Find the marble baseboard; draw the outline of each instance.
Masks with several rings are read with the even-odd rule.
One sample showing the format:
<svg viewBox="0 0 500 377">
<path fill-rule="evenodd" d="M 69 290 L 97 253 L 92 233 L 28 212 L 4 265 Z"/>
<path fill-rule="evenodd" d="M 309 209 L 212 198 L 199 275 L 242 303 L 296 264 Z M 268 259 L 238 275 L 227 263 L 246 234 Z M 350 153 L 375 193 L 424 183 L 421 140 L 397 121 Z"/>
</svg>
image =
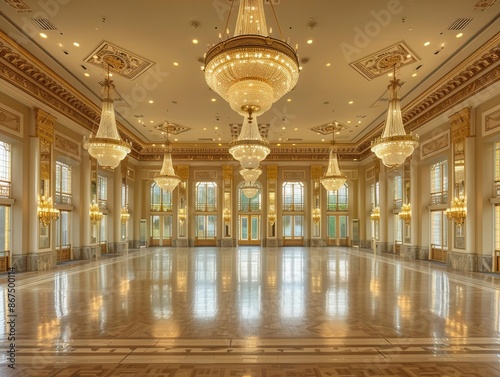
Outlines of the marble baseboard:
<svg viewBox="0 0 500 377">
<path fill-rule="evenodd" d="M 369 249 L 373 248 L 372 247 L 371 240 L 360 240 L 359 243 L 360 248 Z"/>
<path fill-rule="evenodd" d="M 100 245 L 89 245 L 91 246 L 75 247 L 72 249 L 73 253 L 73 259 L 76 260 L 94 260 L 98 259 L 101 255 L 101 249 Z"/>
<path fill-rule="evenodd" d="M 402 258 L 410 260 L 414 260 L 418 259 L 419 253 L 419 247 L 415 245 L 401 245 L 401 249 L 400 253 Z"/>
<path fill-rule="evenodd" d="M 56 266 L 57 260 L 57 255 L 56 251 L 48 251 L 46 252 L 29 253 L 26 257 L 27 259 L 26 271 L 48 271 L 52 268 Z"/>
<path fill-rule="evenodd" d="M 141 244 L 139 240 L 129 240 L 128 243 L 128 248 L 131 249 L 139 249 Z"/>
<path fill-rule="evenodd" d="M 16 272 L 26 272 L 27 270 L 27 256 L 25 255 L 12 255 L 11 259 L 12 263 L 12 268 L 14 268 Z"/>
<path fill-rule="evenodd" d="M 178 247 L 188 247 L 189 243 L 189 240 L 186 238 L 180 238 L 173 240 L 173 246 Z"/>
<path fill-rule="evenodd" d="M 376 242 L 376 249 L 377 253 L 393 253 L 393 244 L 389 242 L 382 242 L 378 241 L 380 242 Z"/>
<path fill-rule="evenodd" d="M 276 238 L 269 238 L 264 240 L 264 246 L 267 247 L 278 247 L 279 245 L 278 239 Z"/>
<path fill-rule="evenodd" d="M 447 252 L 447 264 L 450 268 L 462 271 L 471 272 L 492 272 L 493 258 L 490 256 L 475 254 L 471 254 L 456 252 Z"/>
<path fill-rule="evenodd" d="M 429 260 L 430 256 L 430 254 L 429 247 L 425 246 L 427 247 L 420 247 L 418 250 L 418 259 L 423 260 Z"/>
<path fill-rule="evenodd" d="M 127 253 L 128 251 L 128 243 L 127 241 L 124 241 L 120 242 L 109 242 L 108 245 L 108 253 Z"/>
<path fill-rule="evenodd" d="M 227 238 L 223 238 L 221 241 L 221 247 L 235 247 L 236 245 L 236 241 L 235 239 Z"/>
<path fill-rule="evenodd" d="M 314 238 L 316 239 L 312 239 L 306 240 L 306 246 L 311 247 L 325 247 L 326 245 L 326 240 L 319 238 Z"/>
</svg>

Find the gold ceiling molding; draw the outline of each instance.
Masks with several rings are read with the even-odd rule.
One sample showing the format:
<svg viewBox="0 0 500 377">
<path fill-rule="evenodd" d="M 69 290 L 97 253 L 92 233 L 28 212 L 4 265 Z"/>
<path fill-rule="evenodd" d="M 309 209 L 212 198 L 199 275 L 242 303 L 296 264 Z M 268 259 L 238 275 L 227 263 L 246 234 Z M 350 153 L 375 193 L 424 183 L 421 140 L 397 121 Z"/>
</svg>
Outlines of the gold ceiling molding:
<svg viewBox="0 0 500 377">
<path fill-rule="evenodd" d="M 97 128 L 99 122 L 101 110 L 98 106 L 89 100 L 56 73 L 18 44 L 2 31 L 0 31 L 0 77 L 13 86 L 71 119 L 90 132 Z M 119 131 L 121 138 L 132 142 L 132 156 L 139 160 L 139 153 L 142 148 L 142 142 L 135 136 L 127 131 L 119 122 L 118 124 Z"/>
</svg>

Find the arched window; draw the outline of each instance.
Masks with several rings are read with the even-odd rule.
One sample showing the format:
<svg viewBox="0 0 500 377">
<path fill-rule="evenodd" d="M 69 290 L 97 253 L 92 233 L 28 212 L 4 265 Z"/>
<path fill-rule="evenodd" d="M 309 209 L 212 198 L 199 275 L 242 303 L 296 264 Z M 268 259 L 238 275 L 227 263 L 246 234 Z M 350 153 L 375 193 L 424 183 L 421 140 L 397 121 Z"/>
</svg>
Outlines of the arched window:
<svg viewBox="0 0 500 377">
<path fill-rule="evenodd" d="M 171 192 L 164 190 L 157 185 L 154 181 L 151 186 L 151 212 L 157 212 L 172 211 L 172 196 Z"/>
<path fill-rule="evenodd" d="M 348 212 L 348 186 L 346 182 L 344 185 L 340 187 L 337 191 L 327 191 L 327 211 L 334 212 Z"/>
<path fill-rule="evenodd" d="M 254 197 L 250 198 L 246 197 L 243 192 L 242 188 L 245 183 L 245 181 L 239 185 L 238 196 L 239 199 L 238 204 L 238 210 L 241 212 L 248 212 L 259 211 L 261 210 L 262 194 L 262 188 L 259 182 L 254 182 L 259 188 L 257 193 Z"/>
</svg>

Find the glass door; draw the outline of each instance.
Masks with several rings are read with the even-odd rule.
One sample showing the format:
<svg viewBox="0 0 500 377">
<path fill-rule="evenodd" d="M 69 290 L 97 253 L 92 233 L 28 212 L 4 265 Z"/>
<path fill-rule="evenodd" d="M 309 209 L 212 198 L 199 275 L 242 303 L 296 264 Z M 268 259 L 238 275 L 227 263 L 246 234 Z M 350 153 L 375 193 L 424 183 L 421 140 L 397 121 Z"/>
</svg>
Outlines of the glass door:
<svg viewBox="0 0 500 377">
<path fill-rule="evenodd" d="M 348 219 L 347 215 L 327 215 L 328 232 L 327 239 L 327 244 L 333 246 L 349 246 Z"/>
<path fill-rule="evenodd" d="M 242 245 L 260 245 L 261 240 L 260 237 L 260 215 L 239 215 L 239 239 L 238 243 Z"/>
<path fill-rule="evenodd" d="M 172 238 L 172 215 L 151 215 L 151 229 L 150 246 L 170 246 Z"/>
<path fill-rule="evenodd" d="M 304 215 L 283 215 L 283 242 L 284 246 L 304 246 L 303 226 L 304 222 Z"/>
</svg>

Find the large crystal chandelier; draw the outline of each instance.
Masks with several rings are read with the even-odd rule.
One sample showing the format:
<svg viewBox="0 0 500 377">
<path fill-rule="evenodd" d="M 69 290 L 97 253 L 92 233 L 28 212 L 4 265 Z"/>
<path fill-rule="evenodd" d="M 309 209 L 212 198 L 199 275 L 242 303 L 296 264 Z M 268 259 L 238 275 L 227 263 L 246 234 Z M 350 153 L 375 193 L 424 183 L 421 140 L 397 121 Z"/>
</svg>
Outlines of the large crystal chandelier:
<svg viewBox="0 0 500 377">
<path fill-rule="evenodd" d="M 174 190 L 181 181 L 180 177 L 175 174 L 172 163 L 170 146 L 168 138 L 168 127 L 166 127 L 166 143 L 164 157 L 162 167 L 159 174 L 154 178 L 157 185 L 164 190 L 170 192 Z"/>
<path fill-rule="evenodd" d="M 241 189 L 243 193 L 247 198 L 251 199 L 257 194 L 259 190 L 259 186 L 255 183 L 258 178 L 263 171 L 258 167 L 253 169 L 244 169 L 240 170 L 240 174 L 244 177 L 245 183 Z"/>
<path fill-rule="evenodd" d="M 399 92 L 398 88 L 401 86 L 400 80 L 396 78 L 396 64 L 393 73 L 393 79 L 388 87 L 390 91 L 389 106 L 384 130 L 382 136 L 372 141 L 371 150 L 375 153 L 377 157 L 381 159 L 384 165 L 388 167 L 394 167 L 402 165 L 406 158 L 410 156 L 418 145 L 418 135 L 406 134 L 403 124 Z"/>
<path fill-rule="evenodd" d="M 270 151 L 269 145 L 260 135 L 255 116 L 261 115 L 271 107 L 273 103 L 291 90 L 297 84 L 299 69 L 298 57 L 296 51 L 284 41 L 271 37 L 267 28 L 263 4 L 263 0 L 241 0 L 234 35 L 220 42 L 207 51 L 205 59 L 205 79 L 210 88 L 223 97 L 230 105 L 233 110 L 244 116 L 243 127 L 237 140 L 233 142 L 229 150 L 235 159 L 239 161 L 242 167 L 248 169 L 256 168 L 262 160 L 266 158 Z"/>
<path fill-rule="evenodd" d="M 106 168 L 115 169 L 119 164 L 131 150 L 130 144 L 122 140 L 119 135 L 116 124 L 113 99 L 114 86 L 112 82 L 109 78 L 109 64 L 108 66 L 108 72 L 104 81 L 102 90 L 103 98 L 103 105 L 99 127 L 95 137 L 92 136 L 84 141 L 84 146 L 88 151 L 91 156 L 97 159 L 98 164 Z"/>
<path fill-rule="evenodd" d="M 329 161 L 327 172 L 324 177 L 320 179 L 321 184 L 329 191 L 335 191 L 342 187 L 346 181 L 347 178 L 345 174 L 341 173 L 341 171 L 338 164 L 337 153 L 334 152 L 334 137 L 336 130 L 335 124 L 332 128 L 332 147 L 330 148 Z"/>
</svg>

